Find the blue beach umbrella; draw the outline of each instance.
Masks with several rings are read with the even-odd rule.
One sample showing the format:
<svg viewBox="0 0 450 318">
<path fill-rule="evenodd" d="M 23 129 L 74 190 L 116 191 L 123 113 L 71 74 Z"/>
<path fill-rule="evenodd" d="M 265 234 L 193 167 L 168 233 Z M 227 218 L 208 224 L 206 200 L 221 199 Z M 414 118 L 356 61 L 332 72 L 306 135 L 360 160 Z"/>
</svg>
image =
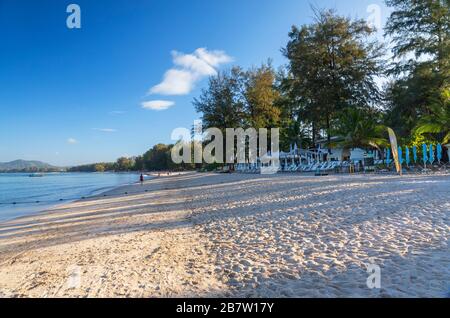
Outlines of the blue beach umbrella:
<svg viewBox="0 0 450 318">
<path fill-rule="evenodd" d="M 389 148 L 386 150 L 386 164 L 389 164 L 390 160 L 391 152 Z"/>
<path fill-rule="evenodd" d="M 437 146 L 437 157 L 439 164 L 442 158 L 442 146 L 443 145 L 439 144 Z"/>
<path fill-rule="evenodd" d="M 427 145 L 425 144 L 422 145 L 423 162 L 425 164 L 426 164 L 428 159 L 427 154 Z"/>
<path fill-rule="evenodd" d="M 408 167 L 410 163 L 410 151 L 408 147 L 406 147 L 405 152 L 406 165 L 407 163 Z"/>
<path fill-rule="evenodd" d="M 403 159 L 402 154 L 403 156 L 402 151 L 402 147 L 399 146 L 398 149 L 398 156 L 400 164 L 402 164 L 404 160 Z"/>
<path fill-rule="evenodd" d="M 417 163 L 418 156 L 417 155 L 417 147 L 415 146 L 413 146 L 413 154 L 414 162 Z"/>
<path fill-rule="evenodd" d="M 433 163 L 435 159 L 434 154 L 434 149 L 433 144 L 430 144 L 430 149 L 429 147 L 430 152 L 429 157 L 429 162 L 432 164 Z"/>
</svg>

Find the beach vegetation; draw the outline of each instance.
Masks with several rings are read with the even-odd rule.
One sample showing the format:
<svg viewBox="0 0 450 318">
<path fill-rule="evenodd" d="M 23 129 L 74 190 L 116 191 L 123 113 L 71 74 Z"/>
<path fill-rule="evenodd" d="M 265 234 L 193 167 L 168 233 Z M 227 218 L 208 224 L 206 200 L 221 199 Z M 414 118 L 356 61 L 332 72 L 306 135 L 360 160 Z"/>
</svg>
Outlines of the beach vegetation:
<svg viewBox="0 0 450 318">
<path fill-rule="evenodd" d="M 315 18 L 313 23 L 298 27 L 294 25 L 289 33 L 289 40 L 283 52 L 288 61 L 288 69 L 291 75 L 290 80 L 291 95 L 296 101 L 297 112 L 305 122 L 311 126 L 312 139 L 314 144 L 319 131 L 323 129 L 330 143 L 331 139 L 333 121 L 338 118 L 341 112 L 346 108 L 369 107 L 381 101 L 381 94 L 376 83 L 376 77 L 383 73 L 381 59 L 384 53 L 380 44 L 375 40 L 369 40 L 375 31 L 363 20 L 353 20 L 339 15 L 333 10 L 315 10 Z"/>
<path fill-rule="evenodd" d="M 386 127 L 378 120 L 376 119 L 381 117 L 376 111 L 370 112 L 356 108 L 348 108 L 342 112 L 337 124 L 336 130 L 334 131 L 336 135 L 342 136 L 342 140 L 330 143 L 330 147 L 339 147 L 345 150 L 356 148 L 360 148 L 364 149 L 369 148 L 374 148 L 378 150 L 382 153 L 382 148 L 387 147 L 389 143 L 386 137 L 387 133 Z"/>
<path fill-rule="evenodd" d="M 421 117 L 419 121 L 415 131 L 417 135 L 431 134 L 437 137 L 439 142 L 443 144 L 450 143 L 450 89 L 444 89 L 440 97 L 434 100 L 434 101 L 430 106 L 430 112 L 427 114 Z"/>
<path fill-rule="evenodd" d="M 197 164 L 188 164 L 189 160 L 176 164 L 170 159 L 173 146 L 160 144 L 153 147 L 143 155 L 131 158 L 120 158 L 113 164 L 104 164 L 104 171 L 191 169 L 216 169 L 218 162 L 226 162 L 226 129 L 240 129 L 279 128 L 280 150 L 288 151 L 294 144 L 304 149 L 316 148 L 318 140 L 327 139 L 329 144 L 347 148 L 368 148 L 382 150 L 388 146 L 386 126 L 393 129 L 402 145 L 419 146 L 424 143 L 450 143 L 449 115 L 450 107 L 449 77 L 450 73 L 450 1 L 385 0 L 392 10 L 384 29 L 385 40 L 391 43 L 391 53 L 387 54 L 388 43 L 383 43 L 376 34 L 377 30 L 365 20 L 343 16 L 332 10 L 313 8 L 314 18 L 311 23 L 292 27 L 288 34 L 288 41 L 281 51 L 288 63 L 275 71 L 270 61 L 245 69 L 237 65 L 212 75 L 198 97 L 193 98 L 193 106 L 200 115 L 204 130 L 215 128 L 220 142 L 213 137 L 199 140 L 191 139 L 190 144 L 182 146 L 183 140 L 174 146 L 194 148 L 193 153 L 185 154 Z M 209 149 L 208 146 L 222 147 L 222 151 L 210 148 L 212 157 L 219 155 L 223 157 L 208 161 L 196 160 L 200 149 Z M 97 171 L 95 165 L 87 165 L 77 169 Z M 261 143 L 258 135 L 257 139 L 258 151 Z M 186 129 L 187 135 L 196 133 Z"/>
</svg>

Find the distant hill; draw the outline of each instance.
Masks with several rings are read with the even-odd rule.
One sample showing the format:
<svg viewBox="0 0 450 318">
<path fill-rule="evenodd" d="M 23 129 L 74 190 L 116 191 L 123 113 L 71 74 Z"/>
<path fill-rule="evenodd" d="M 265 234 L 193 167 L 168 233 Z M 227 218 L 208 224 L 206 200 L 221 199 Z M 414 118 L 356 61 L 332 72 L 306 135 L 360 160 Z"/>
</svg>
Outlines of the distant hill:
<svg viewBox="0 0 450 318">
<path fill-rule="evenodd" d="M 16 160 L 15 161 L 0 163 L 0 171 L 46 171 L 59 170 L 59 168 L 43 162 L 39 161 Z"/>
</svg>

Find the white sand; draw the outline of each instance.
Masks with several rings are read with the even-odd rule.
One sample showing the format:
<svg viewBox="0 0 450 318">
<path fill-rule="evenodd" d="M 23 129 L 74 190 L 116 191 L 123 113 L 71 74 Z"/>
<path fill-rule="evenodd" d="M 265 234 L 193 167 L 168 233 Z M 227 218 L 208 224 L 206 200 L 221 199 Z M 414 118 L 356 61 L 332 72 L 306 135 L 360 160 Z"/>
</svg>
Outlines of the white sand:
<svg viewBox="0 0 450 318">
<path fill-rule="evenodd" d="M 22 218 L 0 224 L 0 295 L 8 297 L 190 297 L 220 296 L 227 297 L 446 297 L 450 289 L 450 251 L 448 246 L 450 206 L 450 176 L 343 176 L 309 177 L 296 174 L 271 176 L 249 175 L 186 174 L 179 176 L 163 177 L 145 184 L 119 188 L 102 197 L 69 204 L 36 216 Z M 371 262 L 381 267 L 381 289 L 368 289 L 366 265 Z"/>
</svg>

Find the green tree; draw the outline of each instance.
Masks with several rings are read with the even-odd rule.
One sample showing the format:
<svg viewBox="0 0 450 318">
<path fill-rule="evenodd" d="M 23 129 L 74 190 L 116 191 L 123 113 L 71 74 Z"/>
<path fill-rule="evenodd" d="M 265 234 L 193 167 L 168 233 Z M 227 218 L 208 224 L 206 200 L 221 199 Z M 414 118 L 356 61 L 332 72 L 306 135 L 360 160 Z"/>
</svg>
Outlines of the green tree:
<svg viewBox="0 0 450 318">
<path fill-rule="evenodd" d="M 240 67 L 235 67 L 228 71 L 220 72 L 215 76 L 210 77 L 208 87 L 202 90 L 200 97 L 194 99 L 193 104 L 197 112 L 202 113 L 203 128 L 205 129 L 214 127 L 220 129 L 223 134 L 223 145 L 224 163 L 225 161 L 226 148 L 225 135 L 225 128 L 237 128 L 244 127 L 246 116 L 244 112 L 245 102 L 243 94 L 244 88 L 244 73 Z"/>
<path fill-rule="evenodd" d="M 146 169 L 156 171 L 168 170 L 172 168 L 170 153 L 171 149 L 170 145 L 161 144 L 157 144 L 144 154 L 143 158 Z"/>
<path fill-rule="evenodd" d="M 137 171 L 141 171 L 144 170 L 145 167 L 144 160 L 143 156 L 138 156 L 135 158 L 135 162 L 134 165 L 133 170 Z"/>
<path fill-rule="evenodd" d="M 436 89 L 439 85 L 436 77 L 430 69 L 420 66 L 415 69 L 407 76 L 390 82 L 385 89 L 385 113 L 386 111 L 385 121 L 387 125 L 395 130 L 399 137 L 407 139 L 411 137 L 419 119 L 423 116 L 430 113 L 429 105 L 436 97 Z"/>
<path fill-rule="evenodd" d="M 95 164 L 95 168 L 94 168 L 96 172 L 103 172 L 105 171 L 105 167 L 104 165 L 99 163 L 100 164 Z"/>
<path fill-rule="evenodd" d="M 297 103 L 300 108 L 299 113 L 307 121 L 311 122 L 313 139 L 320 128 L 325 127 L 329 141 L 331 136 L 332 121 L 345 107 L 366 107 L 379 102 L 381 96 L 375 80 L 377 75 L 382 74 L 381 59 L 383 52 L 380 45 L 375 41 L 369 40 L 374 31 L 364 20 L 352 20 L 348 18 L 339 16 L 332 10 L 316 12 L 316 18 L 314 23 L 300 27 L 293 26 L 289 34 L 290 40 L 283 51 L 285 56 L 289 59 L 289 69 L 293 77 L 290 85 Z"/>
<path fill-rule="evenodd" d="M 127 171 L 132 170 L 134 164 L 134 160 L 132 158 L 120 157 L 121 158 L 117 159 L 116 165 L 116 169 L 119 171 Z"/>
<path fill-rule="evenodd" d="M 220 72 L 215 76 L 210 77 L 208 87 L 202 90 L 200 97 L 194 99 L 193 104 L 197 112 L 202 114 L 203 125 L 205 128 L 214 127 L 224 130 L 227 128 L 235 128 L 242 127 L 244 122 L 244 102 L 242 94 L 243 88 L 243 72 L 239 67 L 235 67 L 228 71 Z"/>
<path fill-rule="evenodd" d="M 349 108 L 342 112 L 337 123 L 336 134 L 344 139 L 337 142 L 331 142 L 330 146 L 338 146 L 345 149 L 360 148 L 375 148 L 382 153 L 381 149 L 389 144 L 386 138 L 386 127 L 377 120 L 378 114 L 373 111 L 368 111 L 361 109 L 353 109 Z"/>
<path fill-rule="evenodd" d="M 257 129 L 262 128 L 271 128 L 279 126 L 281 112 L 276 103 L 280 96 L 280 95 L 275 86 L 275 82 L 276 76 L 274 71 L 269 62 L 268 64 L 264 64 L 258 68 L 253 68 L 245 72 L 245 93 L 244 91 L 245 103 L 244 109 L 246 116 L 247 126 Z"/>
<path fill-rule="evenodd" d="M 438 123 L 447 111 L 448 105 L 443 102 L 436 102 L 442 98 L 440 92 L 449 85 L 450 63 L 450 0 L 426 0 L 422 1 L 410 0 L 387 0 L 386 3 L 394 9 L 388 20 L 385 30 L 394 45 L 393 50 L 395 60 L 389 72 L 398 77 L 386 89 L 386 123 L 395 129 L 404 140 L 409 141 L 416 138 L 418 131 L 436 131 Z M 418 125 L 422 129 L 417 129 Z"/>
<path fill-rule="evenodd" d="M 446 144 L 450 142 L 450 89 L 444 89 L 440 97 L 441 98 L 436 99 L 430 107 L 432 113 L 425 115 L 420 119 L 416 128 L 416 133 L 420 135 L 427 134 L 434 134 L 437 138 L 440 143 Z"/>
<path fill-rule="evenodd" d="M 317 122 L 319 116 L 313 116 L 313 114 L 309 114 L 309 116 L 304 116 L 302 112 L 304 108 L 299 107 L 300 99 L 293 88 L 293 78 L 291 74 L 282 68 L 277 72 L 276 84 L 276 88 L 279 93 L 279 97 L 276 102 L 277 106 L 280 110 L 280 149 L 287 151 L 292 145 L 296 144 L 306 149 L 312 147 L 313 141 L 309 136 L 316 136 L 308 131 L 308 121 L 313 123 Z"/>
<path fill-rule="evenodd" d="M 435 71 L 440 76 L 442 85 L 448 78 L 449 74 L 450 40 L 450 1 L 446 0 L 386 0 L 386 4 L 394 8 L 389 18 L 385 29 L 386 35 L 391 37 L 394 44 L 393 51 L 395 57 L 403 59 L 400 62 L 396 63 L 393 71 L 397 73 L 407 71 L 412 71 L 417 65 L 424 64 Z M 414 54 L 414 58 L 408 55 Z"/>
</svg>

